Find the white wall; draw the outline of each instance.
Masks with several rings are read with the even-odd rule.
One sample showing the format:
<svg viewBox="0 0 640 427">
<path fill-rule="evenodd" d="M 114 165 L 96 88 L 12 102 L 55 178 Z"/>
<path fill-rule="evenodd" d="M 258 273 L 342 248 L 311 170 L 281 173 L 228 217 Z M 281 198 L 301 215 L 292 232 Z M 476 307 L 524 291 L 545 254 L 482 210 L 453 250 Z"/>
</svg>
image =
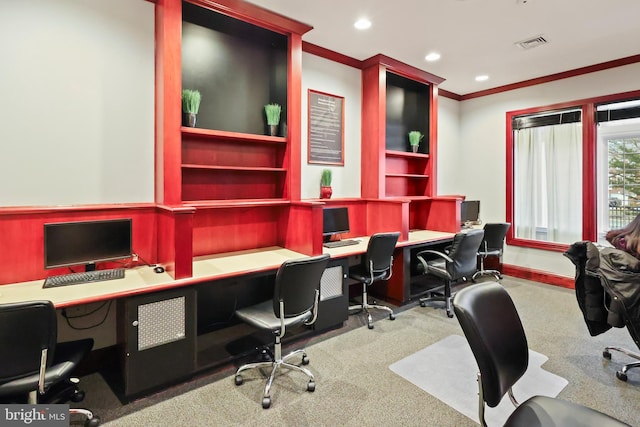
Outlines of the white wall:
<svg viewBox="0 0 640 427">
<path fill-rule="evenodd" d="M 444 131 L 451 125 L 453 108 L 450 101 L 444 102 L 439 98 L 440 128 L 444 134 L 439 147 L 439 181 L 440 192 L 451 192 L 466 194 L 468 198 L 481 200 L 481 217 L 484 222 L 503 221 L 506 216 L 506 112 L 516 110 L 630 91 L 640 89 L 640 63 L 625 66 L 511 91 L 460 102 L 459 152 L 452 156 L 443 146 L 445 138 L 453 137 L 450 131 Z M 503 258 L 504 263 L 566 276 L 573 277 L 575 272 L 573 264 L 560 253 L 512 246 L 506 247 Z M 448 182 L 456 182 L 456 188 L 448 188 Z"/>
<path fill-rule="evenodd" d="M 302 71 L 302 140 L 301 199 L 319 198 L 321 170 L 327 168 L 332 170 L 332 198 L 360 197 L 361 155 L 361 119 L 362 91 L 361 70 L 313 55 L 303 52 Z M 344 98 L 345 117 L 344 130 L 344 166 L 308 164 L 308 89 L 339 96 Z"/>
<path fill-rule="evenodd" d="M 0 5 L 0 158 L 0 206 L 90 204 L 101 203 L 150 202 L 154 201 L 154 4 L 140 0 L 1 0 Z"/>
<path fill-rule="evenodd" d="M 461 171 L 458 167 L 458 160 L 461 147 L 460 129 L 461 125 L 460 108 L 460 102 L 439 96 L 438 101 L 438 119 L 437 154 L 437 184 L 436 195 L 464 194 L 460 190 Z"/>
</svg>

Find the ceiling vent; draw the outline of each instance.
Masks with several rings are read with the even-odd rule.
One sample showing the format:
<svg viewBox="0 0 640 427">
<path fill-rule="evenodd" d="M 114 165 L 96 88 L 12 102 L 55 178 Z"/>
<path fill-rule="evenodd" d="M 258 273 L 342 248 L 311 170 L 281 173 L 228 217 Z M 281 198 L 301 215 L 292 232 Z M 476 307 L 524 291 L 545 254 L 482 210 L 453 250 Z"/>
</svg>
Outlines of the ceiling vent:
<svg viewBox="0 0 640 427">
<path fill-rule="evenodd" d="M 548 42 L 541 34 L 540 36 L 536 36 L 528 39 L 517 42 L 515 44 L 519 47 L 523 49 L 529 49 L 540 46 L 541 45 L 547 44 Z"/>
</svg>

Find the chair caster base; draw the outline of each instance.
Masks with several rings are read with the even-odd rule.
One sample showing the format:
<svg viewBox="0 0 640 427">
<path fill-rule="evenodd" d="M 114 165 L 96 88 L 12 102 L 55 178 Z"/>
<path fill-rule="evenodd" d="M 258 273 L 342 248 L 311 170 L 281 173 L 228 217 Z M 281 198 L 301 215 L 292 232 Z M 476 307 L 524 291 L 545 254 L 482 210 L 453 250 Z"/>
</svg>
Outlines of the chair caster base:
<svg viewBox="0 0 640 427">
<path fill-rule="evenodd" d="M 307 354 L 303 355 L 301 362 L 302 365 L 307 365 L 311 362 L 310 361 L 307 355 L 305 355 Z"/>
<path fill-rule="evenodd" d="M 85 426 L 86 427 L 96 427 L 100 426 L 101 422 L 100 418 L 95 416 L 93 418 L 89 419 L 86 420 L 84 424 Z"/>
<path fill-rule="evenodd" d="M 624 381 L 626 382 L 628 378 L 626 373 L 625 373 L 621 371 L 616 371 L 616 376 L 619 380 Z"/>
<path fill-rule="evenodd" d="M 263 409 L 268 409 L 271 405 L 271 399 L 268 395 L 267 397 L 263 397 L 262 401 L 262 405 Z"/>
<path fill-rule="evenodd" d="M 236 375 L 234 379 L 235 385 L 238 386 L 242 385 L 243 383 L 243 379 L 241 375 Z"/>
<path fill-rule="evenodd" d="M 448 318 L 453 318 L 454 316 L 455 315 L 451 312 L 447 311 L 446 313 Z"/>
<path fill-rule="evenodd" d="M 374 329 L 374 325 L 372 323 L 368 323 L 367 327 L 369 328 L 367 329 Z"/>
<path fill-rule="evenodd" d="M 394 314 L 390 313 L 392 314 L 389 314 L 389 319 L 391 320 L 395 320 L 395 318 L 396 318 Z"/>
<path fill-rule="evenodd" d="M 314 392 L 315 390 L 315 382 L 312 380 L 310 380 L 307 385 L 307 391 L 310 392 Z"/>
</svg>

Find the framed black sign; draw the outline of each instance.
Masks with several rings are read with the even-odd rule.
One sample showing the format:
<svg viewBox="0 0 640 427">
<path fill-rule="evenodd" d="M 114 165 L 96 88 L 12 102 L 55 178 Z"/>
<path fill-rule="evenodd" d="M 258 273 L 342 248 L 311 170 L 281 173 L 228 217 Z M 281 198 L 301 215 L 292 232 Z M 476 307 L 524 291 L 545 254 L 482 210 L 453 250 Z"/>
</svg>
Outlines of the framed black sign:
<svg viewBox="0 0 640 427">
<path fill-rule="evenodd" d="M 308 163 L 321 164 L 344 165 L 344 97 L 329 94 L 309 89 L 308 96 Z"/>
</svg>

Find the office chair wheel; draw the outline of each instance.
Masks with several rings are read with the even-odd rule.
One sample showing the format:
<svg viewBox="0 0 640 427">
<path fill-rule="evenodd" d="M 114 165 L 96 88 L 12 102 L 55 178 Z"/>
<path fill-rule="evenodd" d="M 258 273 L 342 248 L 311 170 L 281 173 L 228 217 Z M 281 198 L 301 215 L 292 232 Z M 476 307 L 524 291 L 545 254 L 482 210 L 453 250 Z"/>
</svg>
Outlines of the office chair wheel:
<svg viewBox="0 0 640 427">
<path fill-rule="evenodd" d="M 95 416 L 93 418 L 89 419 L 86 420 L 84 424 L 85 426 L 86 427 L 98 427 L 101 423 L 101 421 L 99 417 Z"/>
<path fill-rule="evenodd" d="M 70 396 L 70 400 L 73 402 L 77 403 L 83 401 L 85 397 L 85 392 L 80 390 L 77 390 Z"/>
<path fill-rule="evenodd" d="M 263 397 L 262 401 L 262 405 L 263 409 L 267 409 L 270 407 L 271 403 L 271 399 L 268 395 L 267 397 Z"/>
<path fill-rule="evenodd" d="M 602 354 L 604 358 L 605 358 L 609 360 L 611 360 L 611 356 L 612 357 L 610 352 L 606 350 L 604 350 Z"/>
<path fill-rule="evenodd" d="M 368 323 L 367 325 L 368 329 L 374 329 L 374 325 L 372 323 Z"/>
<path fill-rule="evenodd" d="M 234 379 L 235 385 L 238 386 L 242 385 L 243 383 L 243 379 L 241 375 L 236 375 Z"/>
<path fill-rule="evenodd" d="M 420 306 L 422 307 L 426 307 L 426 302 L 424 301 L 420 301 Z"/>
<path fill-rule="evenodd" d="M 390 315 L 389 313 L 389 319 L 391 320 L 395 320 L 395 316 L 392 312 Z"/>
<path fill-rule="evenodd" d="M 446 312 L 448 318 L 453 318 L 454 316 L 453 312 L 449 311 Z"/>
<path fill-rule="evenodd" d="M 616 371 L 616 376 L 619 380 L 624 381 L 626 382 L 628 378 L 627 379 L 627 374 L 622 372 L 623 371 Z"/>
<path fill-rule="evenodd" d="M 305 353 L 305 355 L 303 355 L 302 360 L 302 365 L 308 365 L 310 362 L 308 357 Z"/>
<path fill-rule="evenodd" d="M 312 380 L 311 379 L 308 383 L 307 387 L 307 391 L 310 392 L 314 392 L 315 390 L 315 382 Z"/>
</svg>

